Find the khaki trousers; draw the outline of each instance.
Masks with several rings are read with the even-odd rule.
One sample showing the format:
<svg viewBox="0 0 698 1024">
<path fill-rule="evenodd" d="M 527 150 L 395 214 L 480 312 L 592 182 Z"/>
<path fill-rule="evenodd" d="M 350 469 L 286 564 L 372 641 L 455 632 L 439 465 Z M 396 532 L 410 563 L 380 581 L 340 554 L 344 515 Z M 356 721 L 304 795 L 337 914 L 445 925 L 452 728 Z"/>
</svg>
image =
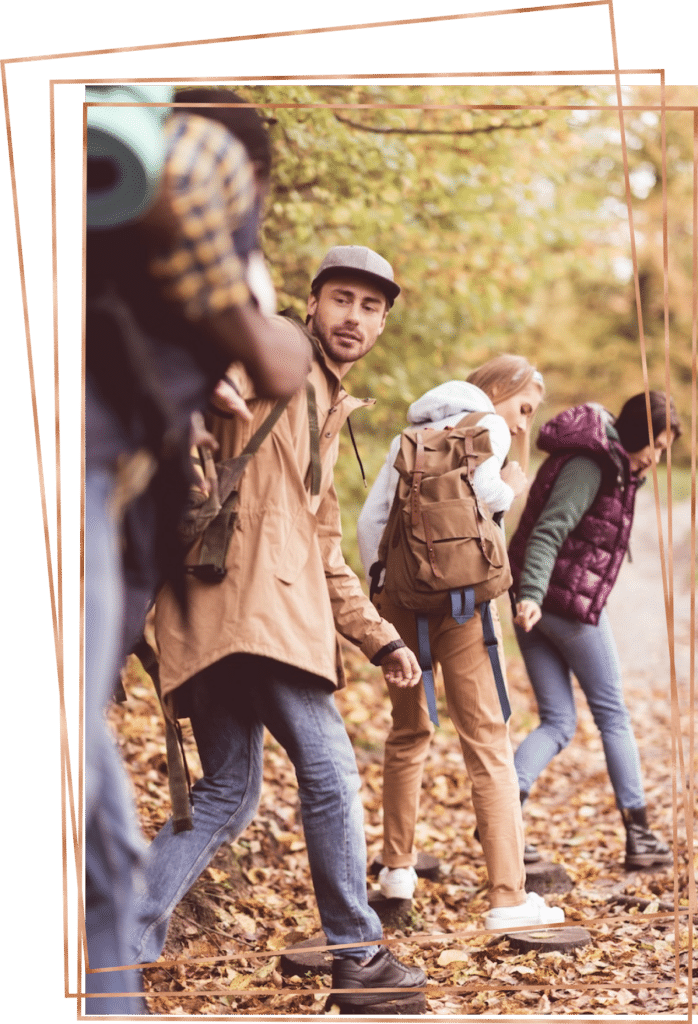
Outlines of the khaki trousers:
<svg viewBox="0 0 698 1024">
<path fill-rule="evenodd" d="M 430 615 L 429 628 L 432 662 L 441 666 L 449 715 L 457 731 L 472 788 L 473 804 L 489 879 L 488 895 L 491 907 L 520 905 L 525 899 L 524 837 L 519 792 L 508 728 L 504 720 L 483 635 L 479 606 L 469 621 L 459 626 L 450 615 Z M 424 764 L 434 727 L 430 721 L 422 681 L 415 687 L 404 689 L 389 685 L 393 723 L 385 745 L 383 795 L 384 827 L 383 863 L 391 868 L 412 866 L 415 862 L 414 839 Z M 418 653 L 415 613 L 396 607 L 380 594 L 373 599 L 380 614 L 394 625 L 408 646 Z M 491 605 L 503 672 L 504 666 L 501 627 L 495 604 Z"/>
</svg>

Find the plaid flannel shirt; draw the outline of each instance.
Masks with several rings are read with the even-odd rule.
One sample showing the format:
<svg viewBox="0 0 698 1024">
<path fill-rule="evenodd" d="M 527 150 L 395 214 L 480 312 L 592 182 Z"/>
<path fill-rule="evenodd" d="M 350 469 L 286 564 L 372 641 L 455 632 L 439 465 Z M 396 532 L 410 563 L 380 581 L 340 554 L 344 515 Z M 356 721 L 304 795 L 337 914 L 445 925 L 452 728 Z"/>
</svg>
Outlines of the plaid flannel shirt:
<svg viewBox="0 0 698 1024">
<path fill-rule="evenodd" d="M 167 148 L 164 177 L 171 194 L 173 208 L 179 222 L 179 237 L 171 250 L 153 259 L 150 270 L 162 282 L 165 296 L 181 304 L 188 319 L 197 320 L 247 302 L 250 296 L 245 280 L 244 267 L 235 250 L 232 235 L 254 203 L 253 170 L 244 146 L 217 122 L 195 115 L 174 112 L 165 125 Z"/>
</svg>

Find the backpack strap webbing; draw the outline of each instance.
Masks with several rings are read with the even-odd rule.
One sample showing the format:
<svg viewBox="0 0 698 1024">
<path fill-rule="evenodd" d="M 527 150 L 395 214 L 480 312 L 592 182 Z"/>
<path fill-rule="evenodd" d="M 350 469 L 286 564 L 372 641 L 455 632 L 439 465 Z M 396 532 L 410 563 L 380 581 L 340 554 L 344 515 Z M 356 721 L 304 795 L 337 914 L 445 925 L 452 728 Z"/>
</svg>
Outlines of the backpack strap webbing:
<svg viewBox="0 0 698 1024">
<path fill-rule="evenodd" d="M 416 446 L 414 467 L 412 472 L 411 485 L 411 522 L 413 530 L 417 528 L 421 519 L 424 531 L 427 553 L 432 571 L 435 577 L 443 579 L 443 574 L 437 565 L 434 544 L 433 532 L 428 517 L 422 512 L 420 499 L 425 457 L 425 451 L 422 431 L 416 433 Z"/>
<path fill-rule="evenodd" d="M 429 638 L 429 618 L 425 615 L 416 614 L 416 619 L 418 646 L 418 658 L 420 667 L 422 671 L 422 678 L 430 720 L 437 727 L 439 723 L 436 704 L 433 670 Z"/>
<path fill-rule="evenodd" d="M 229 477 L 236 482 L 224 500 L 219 512 L 203 532 L 198 564 L 184 567 L 188 573 L 206 582 L 218 582 L 226 576 L 225 564 L 228 548 L 237 516 L 235 507 L 238 493 L 238 483 L 248 463 L 256 453 L 284 411 L 290 399 L 275 403 L 268 415 L 238 456 L 228 461 L 234 469 Z"/>
<path fill-rule="evenodd" d="M 451 605 L 451 613 L 453 618 L 460 626 L 473 617 L 475 606 L 475 595 L 473 586 L 456 590 L 451 590 L 449 593 Z"/>
<path fill-rule="evenodd" d="M 503 677 L 499 656 L 497 638 L 495 634 L 490 605 L 489 601 L 482 603 L 480 607 L 484 638 L 492 668 L 500 704 L 505 722 L 511 717 L 511 709 Z"/>
<path fill-rule="evenodd" d="M 421 670 L 429 717 L 436 727 L 439 723 L 436 702 L 432 660 L 429 637 L 429 616 L 416 613 L 416 619 L 419 663 Z M 500 664 L 497 638 L 494 629 L 490 601 L 481 603 L 480 608 L 483 631 L 483 637 L 491 664 L 500 705 L 505 723 L 510 719 L 511 709 Z M 462 624 L 472 618 L 474 611 L 474 588 L 466 588 L 462 590 L 453 590 L 449 592 L 452 614 L 458 624 Z"/>
<path fill-rule="evenodd" d="M 307 380 L 306 387 L 307 405 L 309 429 L 310 462 L 304 485 L 310 488 L 310 493 L 314 496 L 320 494 L 321 476 L 321 465 L 319 447 L 319 426 L 315 388 L 311 382 Z"/>
<path fill-rule="evenodd" d="M 161 692 L 158 660 L 156 654 L 143 635 L 132 650 L 142 663 L 144 669 L 151 678 L 160 702 L 165 725 L 166 754 L 169 788 L 172 813 L 173 834 L 194 829 L 191 814 L 191 782 L 186 759 L 180 725 L 174 713 L 172 702 L 168 695 L 163 698 Z"/>
<path fill-rule="evenodd" d="M 439 725 L 436 703 L 432 661 L 429 637 L 429 616 L 416 613 L 418 648 L 418 658 L 422 673 L 423 683 L 430 719 L 434 725 Z M 475 608 L 474 591 L 472 587 L 449 591 L 452 617 L 460 626 L 473 617 Z"/>
</svg>

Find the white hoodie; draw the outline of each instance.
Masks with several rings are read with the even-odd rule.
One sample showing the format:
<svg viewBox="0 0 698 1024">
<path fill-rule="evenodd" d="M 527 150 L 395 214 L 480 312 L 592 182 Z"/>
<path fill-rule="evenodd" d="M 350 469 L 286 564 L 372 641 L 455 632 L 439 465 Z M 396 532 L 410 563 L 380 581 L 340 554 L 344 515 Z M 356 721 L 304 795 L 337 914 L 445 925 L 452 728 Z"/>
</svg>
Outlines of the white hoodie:
<svg viewBox="0 0 698 1024">
<path fill-rule="evenodd" d="M 473 486 L 476 493 L 492 513 L 509 510 L 515 493 L 501 478 L 500 471 L 511 445 L 511 435 L 505 420 L 496 414 L 491 400 L 480 388 L 463 381 L 450 381 L 433 388 L 409 406 L 407 417 L 410 424 L 439 429 L 455 425 L 467 414 L 473 412 L 486 412 L 479 424 L 488 430 L 493 455 L 478 466 L 473 477 Z M 360 553 L 367 579 L 371 565 L 376 561 L 378 547 L 388 519 L 399 477 L 394 465 L 400 446 L 400 434 L 392 440 L 388 454 L 362 509 L 357 522 L 357 534 Z"/>
</svg>

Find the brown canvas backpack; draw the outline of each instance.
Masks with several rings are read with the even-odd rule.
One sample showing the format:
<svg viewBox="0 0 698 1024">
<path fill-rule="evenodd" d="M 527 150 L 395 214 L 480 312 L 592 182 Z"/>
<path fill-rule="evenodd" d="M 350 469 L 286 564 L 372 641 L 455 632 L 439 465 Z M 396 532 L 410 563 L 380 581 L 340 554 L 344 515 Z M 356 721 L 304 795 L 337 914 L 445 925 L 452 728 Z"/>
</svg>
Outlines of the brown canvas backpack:
<svg viewBox="0 0 698 1024">
<path fill-rule="evenodd" d="M 403 431 L 395 466 L 400 476 L 389 518 L 378 551 L 379 565 L 385 568 L 384 589 L 386 596 L 397 606 L 425 613 L 447 611 L 453 604 L 450 594 L 472 587 L 475 605 L 495 598 L 508 589 L 512 582 L 504 534 L 473 490 L 472 479 L 478 464 L 492 455 L 488 430 L 477 424 L 484 414 L 470 413 L 451 429 L 411 428 Z"/>
<path fill-rule="evenodd" d="M 418 642 L 418 655 L 430 719 L 438 726 L 428 622 L 429 614 L 450 614 L 461 625 L 471 618 L 479 605 L 483 634 L 504 719 L 508 721 L 511 711 L 501 666 L 489 601 L 508 590 L 512 582 L 504 533 L 475 493 L 472 481 L 477 465 L 492 455 L 488 429 L 478 425 L 483 413 L 469 413 L 451 429 L 410 428 L 402 432 L 399 452 L 394 464 L 400 476 L 388 521 L 379 546 L 378 560 L 371 568 L 371 595 L 384 591 L 391 603 L 415 612 Z M 385 569 L 383 586 L 377 585 Z"/>
</svg>

